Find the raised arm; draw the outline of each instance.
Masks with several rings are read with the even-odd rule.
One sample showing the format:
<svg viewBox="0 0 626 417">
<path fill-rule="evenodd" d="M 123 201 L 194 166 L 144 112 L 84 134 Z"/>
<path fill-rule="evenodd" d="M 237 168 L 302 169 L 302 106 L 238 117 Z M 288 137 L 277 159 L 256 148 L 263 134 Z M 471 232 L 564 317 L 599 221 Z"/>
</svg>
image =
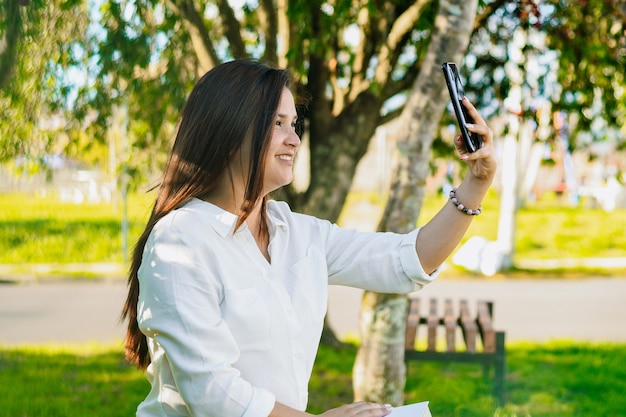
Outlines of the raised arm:
<svg viewBox="0 0 626 417">
<path fill-rule="evenodd" d="M 468 153 L 459 138 L 454 142 L 461 159 L 468 164 L 468 173 L 455 192 L 457 205 L 450 198 L 445 205 L 420 231 L 416 240 L 416 250 L 423 267 L 427 273 L 432 273 L 449 256 L 459 243 L 470 225 L 474 215 L 470 214 L 478 210 L 484 197 L 492 182 L 496 172 L 497 166 L 494 155 L 493 134 L 480 115 L 468 99 L 464 97 L 463 102 L 476 123 L 467 125 L 469 131 L 477 133 L 483 137 L 483 146 L 474 153 Z M 458 208 L 466 208 L 472 211 L 466 213 Z"/>
</svg>

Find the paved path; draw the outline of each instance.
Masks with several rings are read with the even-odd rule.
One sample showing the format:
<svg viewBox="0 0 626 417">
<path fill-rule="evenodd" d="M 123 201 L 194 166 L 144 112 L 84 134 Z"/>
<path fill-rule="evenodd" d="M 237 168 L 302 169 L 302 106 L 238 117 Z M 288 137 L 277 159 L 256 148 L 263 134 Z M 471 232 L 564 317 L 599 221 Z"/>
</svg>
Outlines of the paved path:
<svg viewBox="0 0 626 417">
<path fill-rule="evenodd" d="M 531 340 L 538 341 L 561 339 L 626 342 L 626 279 L 598 278 L 567 280 L 499 280 L 472 278 L 463 279 L 441 278 L 422 290 L 422 296 L 454 299 L 467 298 L 474 305 L 478 299 L 494 300 L 495 326 L 507 331 L 507 341 Z M 121 343 L 124 332 L 119 316 L 126 292 L 125 282 L 118 280 L 106 280 L 96 283 L 85 281 L 64 281 L 16 284 L 0 284 L 0 344 L 10 345 L 48 343 L 81 343 L 93 341 L 103 343 Z M 357 335 L 361 291 L 343 287 L 332 287 L 330 291 L 329 321 L 339 335 Z"/>
<path fill-rule="evenodd" d="M 17 284 L 0 284 L 0 344 L 32 344 L 52 342 L 65 343 L 80 343 L 94 341 L 104 343 L 112 343 L 121 341 L 123 334 L 123 327 L 118 320 L 124 300 L 126 288 L 122 279 L 96 283 L 85 281 L 63 281 Z"/>
<path fill-rule="evenodd" d="M 458 300 L 465 297 L 470 303 L 470 308 L 473 313 L 477 300 L 494 300 L 494 320 L 496 329 L 506 331 L 508 341 L 526 340 L 539 342 L 558 339 L 626 342 L 626 279 L 598 278 L 567 280 L 558 279 L 550 280 L 525 279 L 505 280 L 487 280 L 474 278 L 462 279 L 448 279 L 442 278 L 425 287 L 418 293 L 421 297 Z M 338 334 L 350 333 L 357 334 L 360 296 L 362 292 L 351 288 L 338 287 L 331 291 L 329 321 Z"/>
</svg>

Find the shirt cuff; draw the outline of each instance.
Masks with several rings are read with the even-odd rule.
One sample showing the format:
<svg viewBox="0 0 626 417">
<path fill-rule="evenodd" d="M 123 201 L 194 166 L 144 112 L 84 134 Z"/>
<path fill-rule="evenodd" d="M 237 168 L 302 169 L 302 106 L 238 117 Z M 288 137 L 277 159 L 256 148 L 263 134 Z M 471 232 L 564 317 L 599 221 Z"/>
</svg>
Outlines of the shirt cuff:
<svg viewBox="0 0 626 417">
<path fill-rule="evenodd" d="M 431 282 L 436 279 L 440 271 L 440 266 L 431 274 L 427 274 L 424 270 L 415 248 L 416 239 L 421 227 L 405 235 L 405 236 L 401 244 L 400 251 L 400 258 L 402 266 L 405 272 L 413 282 L 415 282 L 418 287 L 416 290 Z"/>
<path fill-rule="evenodd" d="M 259 388 L 253 387 L 253 395 L 251 400 L 245 412 L 242 417 L 268 417 L 271 413 L 274 408 L 276 400 L 273 394 L 265 390 Z"/>
</svg>

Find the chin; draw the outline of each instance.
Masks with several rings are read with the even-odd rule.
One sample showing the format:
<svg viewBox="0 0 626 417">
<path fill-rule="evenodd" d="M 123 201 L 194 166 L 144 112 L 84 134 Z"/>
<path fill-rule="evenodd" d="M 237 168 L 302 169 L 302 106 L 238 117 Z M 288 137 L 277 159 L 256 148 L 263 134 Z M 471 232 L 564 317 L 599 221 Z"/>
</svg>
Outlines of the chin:
<svg viewBox="0 0 626 417">
<path fill-rule="evenodd" d="M 281 188 L 289 185 L 292 181 L 293 180 L 288 180 L 290 181 L 282 181 L 279 183 L 277 183 L 269 188 L 269 190 L 268 194 L 277 190 Z"/>
<path fill-rule="evenodd" d="M 281 184 L 277 187 L 276 187 L 277 189 L 280 188 L 287 186 L 292 182 L 290 179 L 289 181 L 285 181 L 281 182 Z"/>
</svg>

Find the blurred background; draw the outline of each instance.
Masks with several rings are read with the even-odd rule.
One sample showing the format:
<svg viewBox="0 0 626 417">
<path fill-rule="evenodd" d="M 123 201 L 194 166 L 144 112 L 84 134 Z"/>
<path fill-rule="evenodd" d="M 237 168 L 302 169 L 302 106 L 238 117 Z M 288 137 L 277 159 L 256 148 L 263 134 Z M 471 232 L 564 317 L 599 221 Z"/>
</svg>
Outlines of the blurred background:
<svg viewBox="0 0 626 417">
<path fill-rule="evenodd" d="M 626 289 L 626 88 L 626 3 L 621 0 L 374 0 L 167 0 L 115 1 L 93 0 L 3 0 L 0 4 L 0 364 L 0 385 L 15 387 L 0 408 L 0 415 L 93 415 L 129 415 L 146 391 L 144 376 L 125 365 L 121 356 L 122 327 L 117 320 L 122 301 L 129 254 L 146 221 L 185 98 L 199 77 L 217 64 L 236 58 L 255 58 L 292 71 L 295 94 L 309 102 L 298 110 L 302 140 L 294 183 L 275 194 L 297 210 L 361 230 L 407 231 L 427 221 L 446 202 L 449 189 L 457 185 L 466 172 L 451 143 L 458 130 L 440 67 L 443 62 L 457 62 L 467 95 L 493 129 L 499 169 L 496 179 L 464 240 L 443 267 L 439 280 L 423 290 L 426 297 L 495 301 L 495 324 L 508 333 L 507 404 L 494 403 L 489 385 L 468 369 L 449 364 L 411 371 L 403 392 L 408 400 L 430 399 L 433 415 L 624 415 L 624 359 Z M 311 387 L 311 413 L 353 398 L 350 370 L 364 337 L 359 331 L 362 292 L 332 288 L 327 330 L 341 346 L 323 344 Z M 27 401 L 33 379 L 43 381 L 37 389 L 48 402 Z M 69 375 L 64 369 L 78 366 L 83 371 Z M 124 410 L 109 406 L 117 401 L 125 403 Z"/>
</svg>

